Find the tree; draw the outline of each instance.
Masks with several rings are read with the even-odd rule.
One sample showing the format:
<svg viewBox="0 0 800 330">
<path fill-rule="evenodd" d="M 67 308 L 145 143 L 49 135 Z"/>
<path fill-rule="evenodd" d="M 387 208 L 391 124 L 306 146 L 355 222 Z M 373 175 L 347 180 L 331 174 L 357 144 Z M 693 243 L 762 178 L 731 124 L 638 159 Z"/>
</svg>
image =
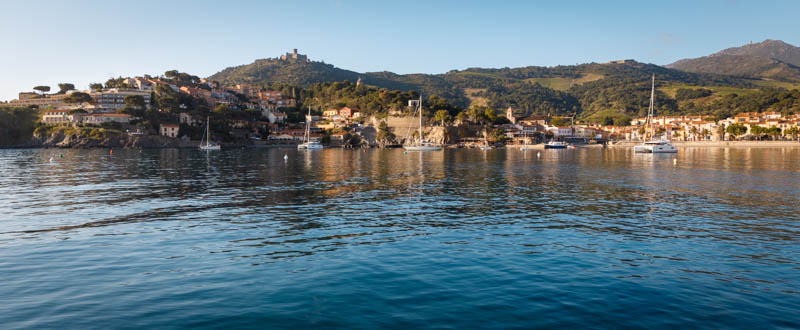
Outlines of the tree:
<svg viewBox="0 0 800 330">
<path fill-rule="evenodd" d="M 498 117 L 494 109 L 490 108 L 487 108 L 484 112 L 484 116 L 490 123 L 494 123 L 496 122 Z"/>
<path fill-rule="evenodd" d="M 457 120 L 462 123 L 466 121 L 468 116 L 463 110 L 456 115 Z"/>
<path fill-rule="evenodd" d="M 800 136 L 800 127 L 795 126 L 789 128 L 784 131 L 784 134 L 791 136 L 792 139 L 795 139 L 799 134 Z"/>
<path fill-rule="evenodd" d="M 627 116 L 620 116 L 622 117 L 618 117 L 614 118 L 613 123 L 614 126 L 629 126 L 631 121 L 631 118 Z"/>
<path fill-rule="evenodd" d="M 126 106 L 130 106 L 134 107 L 143 108 L 146 106 L 144 97 L 139 95 L 129 95 L 124 97 L 124 102 Z"/>
<path fill-rule="evenodd" d="M 130 88 L 130 86 L 124 81 L 127 79 L 120 77 L 117 78 L 111 78 L 107 80 L 105 84 L 105 88 Z"/>
<path fill-rule="evenodd" d="M 552 118 L 549 123 L 552 126 L 562 127 L 565 126 L 569 126 L 570 122 L 566 118 L 556 117 L 557 118 Z"/>
<path fill-rule="evenodd" d="M 735 138 L 746 133 L 747 132 L 747 128 L 745 125 L 736 123 L 736 124 L 729 125 L 726 129 L 725 127 L 725 132 L 726 132 L 731 135 Z"/>
<path fill-rule="evenodd" d="M 87 103 L 91 103 L 92 102 L 92 98 L 89 94 L 81 92 L 74 92 L 67 97 L 65 98 L 65 102 L 73 104 Z"/>
<path fill-rule="evenodd" d="M 724 141 L 725 141 L 726 126 L 724 124 L 720 124 L 720 125 L 717 130 L 718 135 L 719 135 L 721 140 Z"/>
<path fill-rule="evenodd" d="M 446 110 L 438 110 L 435 114 L 434 119 L 437 121 L 441 122 L 442 127 L 446 126 L 445 125 L 445 122 L 449 122 L 450 118 L 450 113 Z"/>
<path fill-rule="evenodd" d="M 146 116 L 146 110 L 145 100 L 142 96 L 134 95 L 128 95 L 123 99 L 125 104 L 123 108 L 118 109 L 118 113 L 123 113 L 128 114 L 132 116 L 141 118 Z"/>
<path fill-rule="evenodd" d="M 773 140 L 776 140 L 782 133 L 782 131 L 780 127 L 774 126 L 767 129 L 766 128 L 766 133 L 771 136 Z"/>
<path fill-rule="evenodd" d="M 70 83 L 60 83 L 58 84 L 59 90 L 58 94 L 64 94 L 68 91 L 76 89 L 75 88 L 74 84 Z"/>
<path fill-rule="evenodd" d="M 467 110 L 467 114 L 473 122 L 478 123 L 482 125 L 485 118 L 485 111 L 484 107 L 474 106 L 472 107 L 471 107 Z"/>
<path fill-rule="evenodd" d="M 378 126 L 378 132 L 376 138 L 377 142 L 383 147 L 387 144 L 393 143 L 395 139 L 395 135 L 390 129 L 388 125 L 384 120 Z"/>
<path fill-rule="evenodd" d="M 45 93 L 50 91 L 52 89 L 48 86 L 36 86 L 32 89 L 39 91 L 42 95 Z"/>
<path fill-rule="evenodd" d="M 756 126 L 751 125 L 750 128 L 750 133 L 755 136 L 758 140 L 761 140 L 761 136 L 765 134 L 766 134 L 766 128 L 760 126 L 754 125 Z"/>
<path fill-rule="evenodd" d="M 103 84 L 101 83 L 91 83 L 90 85 L 89 83 L 89 88 L 94 91 L 98 91 L 103 89 Z"/>
<path fill-rule="evenodd" d="M 709 134 L 710 136 L 710 134 L 709 130 L 704 128 L 703 130 L 702 128 L 701 135 L 702 139 L 705 140 L 705 139 Z"/>
<path fill-rule="evenodd" d="M 696 126 L 692 126 L 689 131 L 692 135 L 693 138 L 696 142 L 697 138 L 696 137 L 698 132 L 698 128 Z"/>
</svg>

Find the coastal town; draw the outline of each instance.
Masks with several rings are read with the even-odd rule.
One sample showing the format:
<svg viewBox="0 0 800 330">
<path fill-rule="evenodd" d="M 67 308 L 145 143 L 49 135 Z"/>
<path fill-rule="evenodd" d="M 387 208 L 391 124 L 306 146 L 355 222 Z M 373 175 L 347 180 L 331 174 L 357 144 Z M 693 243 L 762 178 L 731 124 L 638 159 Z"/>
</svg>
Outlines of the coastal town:
<svg viewBox="0 0 800 330">
<path fill-rule="evenodd" d="M 318 97 L 304 99 L 297 86 L 280 85 L 280 90 L 261 85 L 247 84 L 222 85 L 218 82 L 172 70 L 156 77 L 144 76 L 111 78 L 104 84 L 91 84 L 89 90 L 79 90 L 69 83 L 59 84 L 59 92 L 49 93 L 50 86 L 36 86 L 33 91 L 20 92 L 17 99 L 0 103 L 4 107 L 24 108 L 37 113 L 38 118 L 36 134 L 42 139 L 47 134 L 67 128 L 101 129 L 103 135 L 95 131 L 97 140 L 114 134 L 133 137 L 160 136 L 182 143 L 162 143 L 161 146 L 196 146 L 206 125 L 213 126 L 208 131 L 230 146 L 294 146 L 308 140 L 320 142 L 328 147 L 387 147 L 400 146 L 414 138 L 411 117 L 419 105 L 416 92 L 409 92 L 402 100 L 404 106 L 394 106 L 367 114 L 358 108 L 341 102 L 320 102 Z M 454 147 L 496 146 L 541 144 L 550 141 L 562 141 L 577 144 L 646 140 L 645 126 L 650 125 L 656 133 L 672 141 L 795 140 L 800 136 L 800 115 L 770 111 L 740 113 L 728 118 L 716 119 L 712 116 L 693 115 L 655 116 L 648 123 L 646 117 L 635 118 L 622 125 L 612 125 L 583 121 L 571 116 L 526 113 L 512 107 L 501 110 L 474 106 L 461 110 L 448 105 L 449 111 L 435 109 L 429 100 L 421 99 L 427 130 L 425 134 L 437 143 Z M 279 57 L 281 62 L 309 62 L 308 57 L 295 50 Z M 349 88 L 358 89 L 364 85 L 360 78 Z M 74 144 L 56 141 L 55 146 L 68 147 Z"/>
</svg>

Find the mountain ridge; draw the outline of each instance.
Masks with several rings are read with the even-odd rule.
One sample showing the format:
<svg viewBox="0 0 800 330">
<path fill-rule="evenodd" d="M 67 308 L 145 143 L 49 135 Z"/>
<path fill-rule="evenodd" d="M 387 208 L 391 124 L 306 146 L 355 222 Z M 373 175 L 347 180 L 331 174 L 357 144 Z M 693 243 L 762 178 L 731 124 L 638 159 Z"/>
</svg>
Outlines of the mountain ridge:
<svg viewBox="0 0 800 330">
<path fill-rule="evenodd" d="M 471 68 L 436 74 L 399 74 L 387 71 L 361 73 L 336 67 L 323 62 L 286 60 L 274 58 L 258 59 L 252 63 L 226 68 L 207 78 L 228 85 L 244 83 L 265 87 L 278 83 L 302 86 L 347 81 L 354 83 L 360 80 L 364 84 L 385 89 L 420 92 L 425 97 L 438 96 L 446 99 L 453 105 L 464 108 L 474 105 L 503 109 L 511 108 L 516 115 L 544 114 L 571 115 L 591 119 L 625 116 L 629 117 L 641 115 L 646 110 L 649 97 L 651 75 L 655 74 L 659 114 L 705 114 L 717 113 L 721 116 L 733 109 L 721 111 L 724 103 L 709 107 L 711 103 L 724 97 L 757 93 L 767 87 L 796 87 L 791 82 L 780 85 L 744 73 L 734 75 L 700 72 L 693 72 L 630 60 L 546 67 L 532 66 L 513 68 Z M 680 99 L 676 97 L 678 90 L 704 89 L 712 90 L 712 95 L 697 99 Z M 793 70 L 797 67 L 770 59 L 770 64 L 777 64 L 782 69 Z M 779 79 L 796 79 L 790 75 Z M 684 91 L 681 95 L 691 94 Z"/>
<path fill-rule="evenodd" d="M 665 66 L 667 67 L 688 72 L 721 74 L 754 78 L 768 79 L 791 82 L 800 82 L 800 48 L 779 40 L 768 39 L 762 42 L 736 47 L 731 47 L 703 57 L 682 59 Z"/>
</svg>

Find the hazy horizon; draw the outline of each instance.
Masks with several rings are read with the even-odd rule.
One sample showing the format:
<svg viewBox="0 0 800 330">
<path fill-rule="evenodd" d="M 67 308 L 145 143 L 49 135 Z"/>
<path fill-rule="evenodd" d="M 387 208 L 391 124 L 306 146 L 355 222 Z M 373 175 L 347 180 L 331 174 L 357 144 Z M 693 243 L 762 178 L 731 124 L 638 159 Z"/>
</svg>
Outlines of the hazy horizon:
<svg viewBox="0 0 800 330">
<path fill-rule="evenodd" d="M 698 4 L 688 1 L 659 4 L 641 4 L 630 1 L 606 3 L 538 3 L 516 2 L 493 4 L 477 2 L 418 2 L 404 5 L 348 1 L 321 1 L 302 3 L 268 3 L 245 1 L 221 5 L 214 2 L 169 2 L 106 3 L 95 1 L 21 3 L 11 2 L 2 5 L 8 15 L 0 30 L 9 50 L 0 55 L 0 100 L 15 100 L 19 91 L 30 91 L 34 85 L 48 85 L 55 89 L 59 82 L 74 83 L 78 89 L 84 89 L 92 82 L 105 82 L 109 77 L 157 74 L 173 69 L 205 77 L 228 67 L 251 63 L 254 59 L 276 57 L 294 48 L 311 59 L 358 72 L 392 71 L 399 74 L 418 73 L 432 74 L 475 67 L 488 68 L 569 65 L 623 59 L 665 65 L 681 59 L 704 56 L 726 48 L 772 39 L 797 45 L 800 40 L 793 32 L 794 15 L 800 8 L 800 3 L 775 1 L 755 3 L 722 0 Z"/>
</svg>

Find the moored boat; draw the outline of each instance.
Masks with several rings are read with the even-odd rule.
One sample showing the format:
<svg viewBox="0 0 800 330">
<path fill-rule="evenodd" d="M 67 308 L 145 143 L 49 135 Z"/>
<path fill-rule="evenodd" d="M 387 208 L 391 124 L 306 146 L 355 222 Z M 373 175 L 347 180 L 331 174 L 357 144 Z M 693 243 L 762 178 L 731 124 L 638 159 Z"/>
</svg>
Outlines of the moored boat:
<svg viewBox="0 0 800 330">
<path fill-rule="evenodd" d="M 325 148 L 319 141 L 312 140 L 310 136 L 310 131 L 311 117 L 310 106 L 308 110 L 308 115 L 306 119 L 306 128 L 304 133 L 303 142 L 297 146 L 298 150 L 317 150 Z"/>
<path fill-rule="evenodd" d="M 221 146 L 215 142 L 210 141 L 210 121 L 208 116 L 207 115 L 207 120 L 206 131 L 205 131 L 199 147 L 202 150 L 221 150 Z M 203 144 L 203 140 L 205 140 L 205 144 Z"/>
<path fill-rule="evenodd" d="M 566 149 L 568 145 L 566 142 L 558 141 L 551 141 L 544 145 L 545 150 L 546 149 Z"/>
<path fill-rule="evenodd" d="M 670 143 L 670 141 L 662 136 L 661 139 L 655 139 L 655 130 L 653 125 L 655 93 L 654 84 L 654 73 L 652 77 L 651 96 L 646 122 L 644 138 L 645 142 L 641 144 L 634 146 L 634 153 L 677 153 L 677 148 Z M 648 140 L 648 135 L 651 138 Z"/>
<path fill-rule="evenodd" d="M 423 129 L 422 114 L 422 99 L 420 95 L 418 108 L 419 116 L 419 122 L 418 139 L 410 144 L 404 145 L 405 150 L 410 151 L 437 151 L 442 150 L 442 146 L 426 140 L 424 137 Z"/>
</svg>

